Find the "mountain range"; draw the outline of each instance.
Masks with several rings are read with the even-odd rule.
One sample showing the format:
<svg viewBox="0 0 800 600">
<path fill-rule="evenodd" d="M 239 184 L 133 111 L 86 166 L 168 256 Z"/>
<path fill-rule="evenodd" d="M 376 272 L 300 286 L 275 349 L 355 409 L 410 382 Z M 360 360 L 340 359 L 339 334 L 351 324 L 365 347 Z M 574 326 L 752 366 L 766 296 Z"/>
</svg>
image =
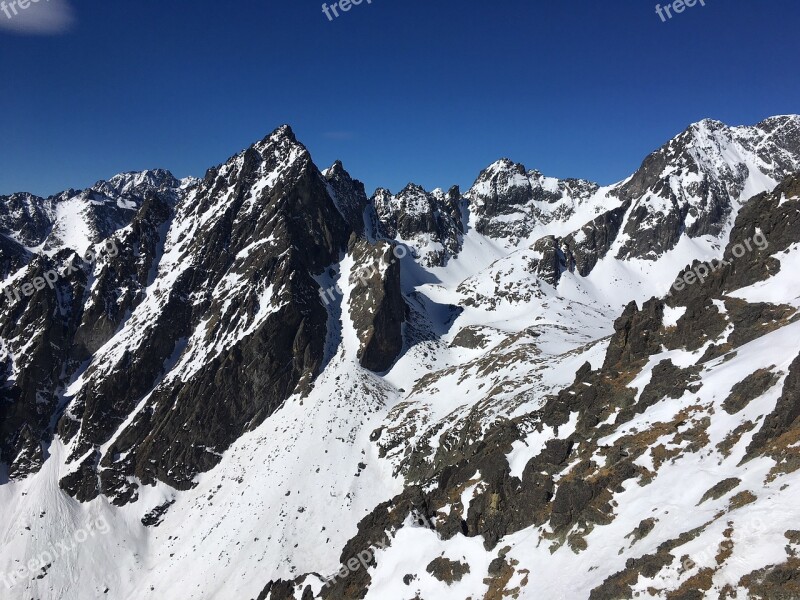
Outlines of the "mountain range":
<svg viewBox="0 0 800 600">
<path fill-rule="evenodd" d="M 800 279 L 800 116 L 787 114 L 737 128 L 710 119 L 695 123 L 646 157 L 637 172 L 613 185 L 550 177 L 505 158 L 486 167 L 469 190 L 377 189 L 372 195 L 337 162 L 321 170 L 287 125 L 197 178 L 178 179 L 165 170 L 124 173 L 90 187 L 43 198 L 24 193 L 0 197 L 0 507 L 0 597 L 12 599 L 370 599 L 403 600 L 800 598 Z M 100 520 L 105 532 L 80 541 L 77 534 Z"/>
</svg>

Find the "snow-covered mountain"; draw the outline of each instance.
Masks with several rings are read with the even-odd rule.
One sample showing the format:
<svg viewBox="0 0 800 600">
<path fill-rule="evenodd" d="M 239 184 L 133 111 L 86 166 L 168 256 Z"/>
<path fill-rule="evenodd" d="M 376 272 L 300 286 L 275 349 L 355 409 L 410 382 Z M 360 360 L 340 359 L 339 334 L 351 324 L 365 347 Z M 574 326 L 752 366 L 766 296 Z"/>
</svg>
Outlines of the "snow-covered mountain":
<svg viewBox="0 0 800 600">
<path fill-rule="evenodd" d="M 800 511 L 795 501 L 800 485 L 800 347 L 797 328 L 800 291 L 794 272 L 800 247 L 800 116 L 781 116 L 745 128 L 708 120 L 694 124 L 649 156 L 634 175 L 610 187 L 578 179 L 558 180 L 503 158 L 480 173 L 470 190 L 378 189 L 370 198 L 339 162 L 321 171 L 287 125 L 197 179 L 178 180 L 165 170 L 122 174 L 83 191 L 71 190 L 45 199 L 22 193 L 0 198 L 0 373 L 0 598 L 388 599 L 615 598 L 800 598 Z"/>
</svg>

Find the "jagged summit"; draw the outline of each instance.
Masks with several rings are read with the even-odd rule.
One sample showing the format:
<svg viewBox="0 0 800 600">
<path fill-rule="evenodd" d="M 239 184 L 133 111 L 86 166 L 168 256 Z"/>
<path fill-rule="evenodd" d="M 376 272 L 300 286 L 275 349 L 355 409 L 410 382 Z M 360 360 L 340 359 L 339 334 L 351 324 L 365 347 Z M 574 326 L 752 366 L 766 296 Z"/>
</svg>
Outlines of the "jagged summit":
<svg viewBox="0 0 800 600">
<path fill-rule="evenodd" d="M 289 124 L 284 124 L 277 127 L 270 133 L 265 136 L 259 143 L 262 144 L 266 144 L 279 142 L 283 140 L 290 143 L 298 143 L 297 139 L 293 130 Z"/>
<path fill-rule="evenodd" d="M 174 177 L 170 171 L 163 169 L 154 169 L 135 172 L 126 172 L 115 175 L 106 182 L 100 181 L 95 184 L 94 188 L 102 188 L 106 183 L 110 191 L 119 195 L 127 194 L 137 189 L 141 190 L 145 188 L 157 189 L 162 187 L 169 188 L 180 188 L 181 182 Z"/>
<path fill-rule="evenodd" d="M 0 574 L 13 572 L 83 528 L 86 519 L 104 518 L 109 528 L 0 594 L 9 598 L 243 598 L 278 600 L 361 598 L 541 598 L 696 597 L 695 591 L 738 597 L 790 597 L 797 569 L 797 422 L 800 205 L 798 117 L 789 115 L 741 128 L 703 120 L 652 152 L 632 176 L 612 186 L 548 176 L 505 158 L 485 168 L 467 193 L 409 184 L 395 194 L 380 187 L 371 197 L 340 161 L 321 171 L 287 125 L 207 171 L 203 180 L 178 180 L 165 170 L 132 172 L 45 199 L 22 193 L 0 199 L 0 494 L 2 498 Z M 709 271 L 667 297 L 676 276 Z M 363 556 L 365 565 L 327 582 L 354 556 Z M 748 544 L 754 526 L 764 546 Z"/>
</svg>

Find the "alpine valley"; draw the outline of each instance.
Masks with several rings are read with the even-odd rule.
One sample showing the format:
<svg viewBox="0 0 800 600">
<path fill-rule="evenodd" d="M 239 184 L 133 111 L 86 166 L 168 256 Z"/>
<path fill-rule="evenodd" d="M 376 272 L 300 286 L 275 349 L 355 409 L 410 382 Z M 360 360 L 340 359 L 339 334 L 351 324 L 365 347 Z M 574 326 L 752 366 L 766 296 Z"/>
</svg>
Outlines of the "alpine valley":
<svg viewBox="0 0 800 600">
<path fill-rule="evenodd" d="M 504 158 L 485 168 L 469 190 L 379 189 L 370 197 L 339 161 L 321 171 L 287 125 L 197 179 L 178 180 L 165 170 L 121 174 L 86 189 L 43 198 L 24 193 L 0 197 L 0 596 L 10 600 L 309 600 L 316 599 L 433 600 L 800 599 L 800 166 L 800 115 L 735 128 L 710 119 L 694 124 L 645 158 L 639 170 L 615 186 L 552 178 Z M 671 291 L 674 281 L 705 263 L 709 276 Z M 108 526 L 87 536 L 86 527 L 99 521 Z"/>
</svg>

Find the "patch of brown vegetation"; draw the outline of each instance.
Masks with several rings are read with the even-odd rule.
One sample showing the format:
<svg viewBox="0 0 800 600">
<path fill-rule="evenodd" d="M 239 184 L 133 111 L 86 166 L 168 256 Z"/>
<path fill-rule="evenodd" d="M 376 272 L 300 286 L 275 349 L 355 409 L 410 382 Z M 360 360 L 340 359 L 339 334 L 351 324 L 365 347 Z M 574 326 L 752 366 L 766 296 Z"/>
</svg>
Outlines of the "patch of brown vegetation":
<svg viewBox="0 0 800 600">
<path fill-rule="evenodd" d="M 588 548 L 588 544 L 583 536 L 579 534 L 575 533 L 568 537 L 567 542 L 569 546 L 575 554 L 579 554 L 580 552 L 584 551 Z"/>
<path fill-rule="evenodd" d="M 733 553 L 734 543 L 732 539 L 734 531 L 733 527 L 729 526 L 723 533 L 725 540 L 720 544 L 718 552 L 715 558 L 717 565 L 723 565 Z"/>
<path fill-rule="evenodd" d="M 701 599 L 705 596 L 702 593 L 697 597 L 697 591 L 708 591 L 713 586 L 713 576 L 715 571 L 710 568 L 703 568 L 696 574 L 688 578 L 677 590 L 667 593 L 666 600 L 682 600 L 696 597 Z"/>
<path fill-rule="evenodd" d="M 693 405 L 685 408 L 675 415 L 672 423 L 657 423 L 647 431 L 652 434 L 644 437 L 645 446 L 650 448 L 654 467 L 657 472 L 663 464 L 689 452 L 696 452 L 711 443 L 707 431 L 711 423 L 710 418 L 704 414 L 706 409 L 699 405 Z M 668 448 L 665 444 L 653 445 L 659 437 L 673 433 L 673 438 L 666 443 L 674 448 Z M 689 421 L 693 426 L 681 433 L 677 430 Z M 705 415 L 699 418 L 694 417 L 699 414 Z M 690 442 L 684 446 L 686 441 Z M 656 435 L 655 440 L 652 435 Z M 637 440 L 637 444 L 642 442 Z"/>
<path fill-rule="evenodd" d="M 729 457 L 734 447 L 741 439 L 743 435 L 753 430 L 757 425 L 751 421 L 747 421 L 740 425 L 727 435 L 723 441 L 717 444 L 716 448 L 725 458 Z"/>
<path fill-rule="evenodd" d="M 490 563 L 489 570 L 489 577 L 483 579 L 483 583 L 489 586 L 482 600 L 502 600 L 509 597 L 515 600 L 519 598 L 522 588 L 528 585 L 529 577 L 529 570 L 520 568 L 519 573 L 523 574 L 523 578 L 520 585 L 510 590 L 506 588 L 516 571 L 515 568 L 520 562 L 506 557 L 506 553 L 511 547 L 507 547 L 500 551 L 499 556 Z"/>
<path fill-rule="evenodd" d="M 660 444 L 651 449 L 651 454 L 654 468 L 656 472 L 660 469 L 663 464 L 674 459 L 682 454 L 682 448 L 678 447 L 670 449 L 667 449 L 664 444 Z"/>
<path fill-rule="evenodd" d="M 734 385 L 729 395 L 723 403 L 722 407 L 727 413 L 732 415 L 737 413 L 744 409 L 750 402 L 766 393 L 770 389 L 779 381 L 780 375 L 772 371 L 775 367 L 774 365 L 767 369 L 760 369 L 754 372 L 738 383 Z"/>
<path fill-rule="evenodd" d="M 441 556 L 431 561 L 426 567 L 426 571 L 438 580 L 443 582 L 450 586 L 455 582 L 460 581 L 464 575 L 470 573 L 470 568 L 469 564 L 451 560 L 445 557 Z"/>
<path fill-rule="evenodd" d="M 732 511 L 752 503 L 756 501 L 758 497 L 748 490 L 746 490 L 735 495 L 731 498 L 729 506 L 729 511 Z"/>
<path fill-rule="evenodd" d="M 589 600 L 618 600 L 622 598 L 632 598 L 632 586 L 638 582 L 640 576 L 652 580 L 665 566 L 669 565 L 675 560 L 675 556 L 671 553 L 674 549 L 684 545 L 694 539 L 703 532 L 709 523 L 707 523 L 697 528 L 683 533 L 679 537 L 660 544 L 655 554 L 648 554 L 636 559 L 628 559 L 625 569 L 610 576 L 602 584 L 591 591 Z M 683 557 L 680 562 L 685 562 L 689 557 Z"/>
<path fill-rule="evenodd" d="M 738 478 L 729 478 L 719 482 L 707 491 L 699 501 L 698 506 L 709 500 L 717 500 L 740 485 L 742 481 Z"/>
<path fill-rule="evenodd" d="M 748 590 L 748 598 L 755 600 L 797 600 L 800 596 L 800 559 L 792 557 L 780 565 L 774 565 L 754 571 L 742 577 L 739 583 Z"/>
<path fill-rule="evenodd" d="M 776 461 L 776 465 L 771 469 L 766 478 L 765 483 L 770 483 L 776 479 L 781 475 L 790 474 L 800 469 L 800 423 L 797 423 L 793 428 L 772 442 L 771 442 L 766 451 L 767 454 Z"/>
</svg>

